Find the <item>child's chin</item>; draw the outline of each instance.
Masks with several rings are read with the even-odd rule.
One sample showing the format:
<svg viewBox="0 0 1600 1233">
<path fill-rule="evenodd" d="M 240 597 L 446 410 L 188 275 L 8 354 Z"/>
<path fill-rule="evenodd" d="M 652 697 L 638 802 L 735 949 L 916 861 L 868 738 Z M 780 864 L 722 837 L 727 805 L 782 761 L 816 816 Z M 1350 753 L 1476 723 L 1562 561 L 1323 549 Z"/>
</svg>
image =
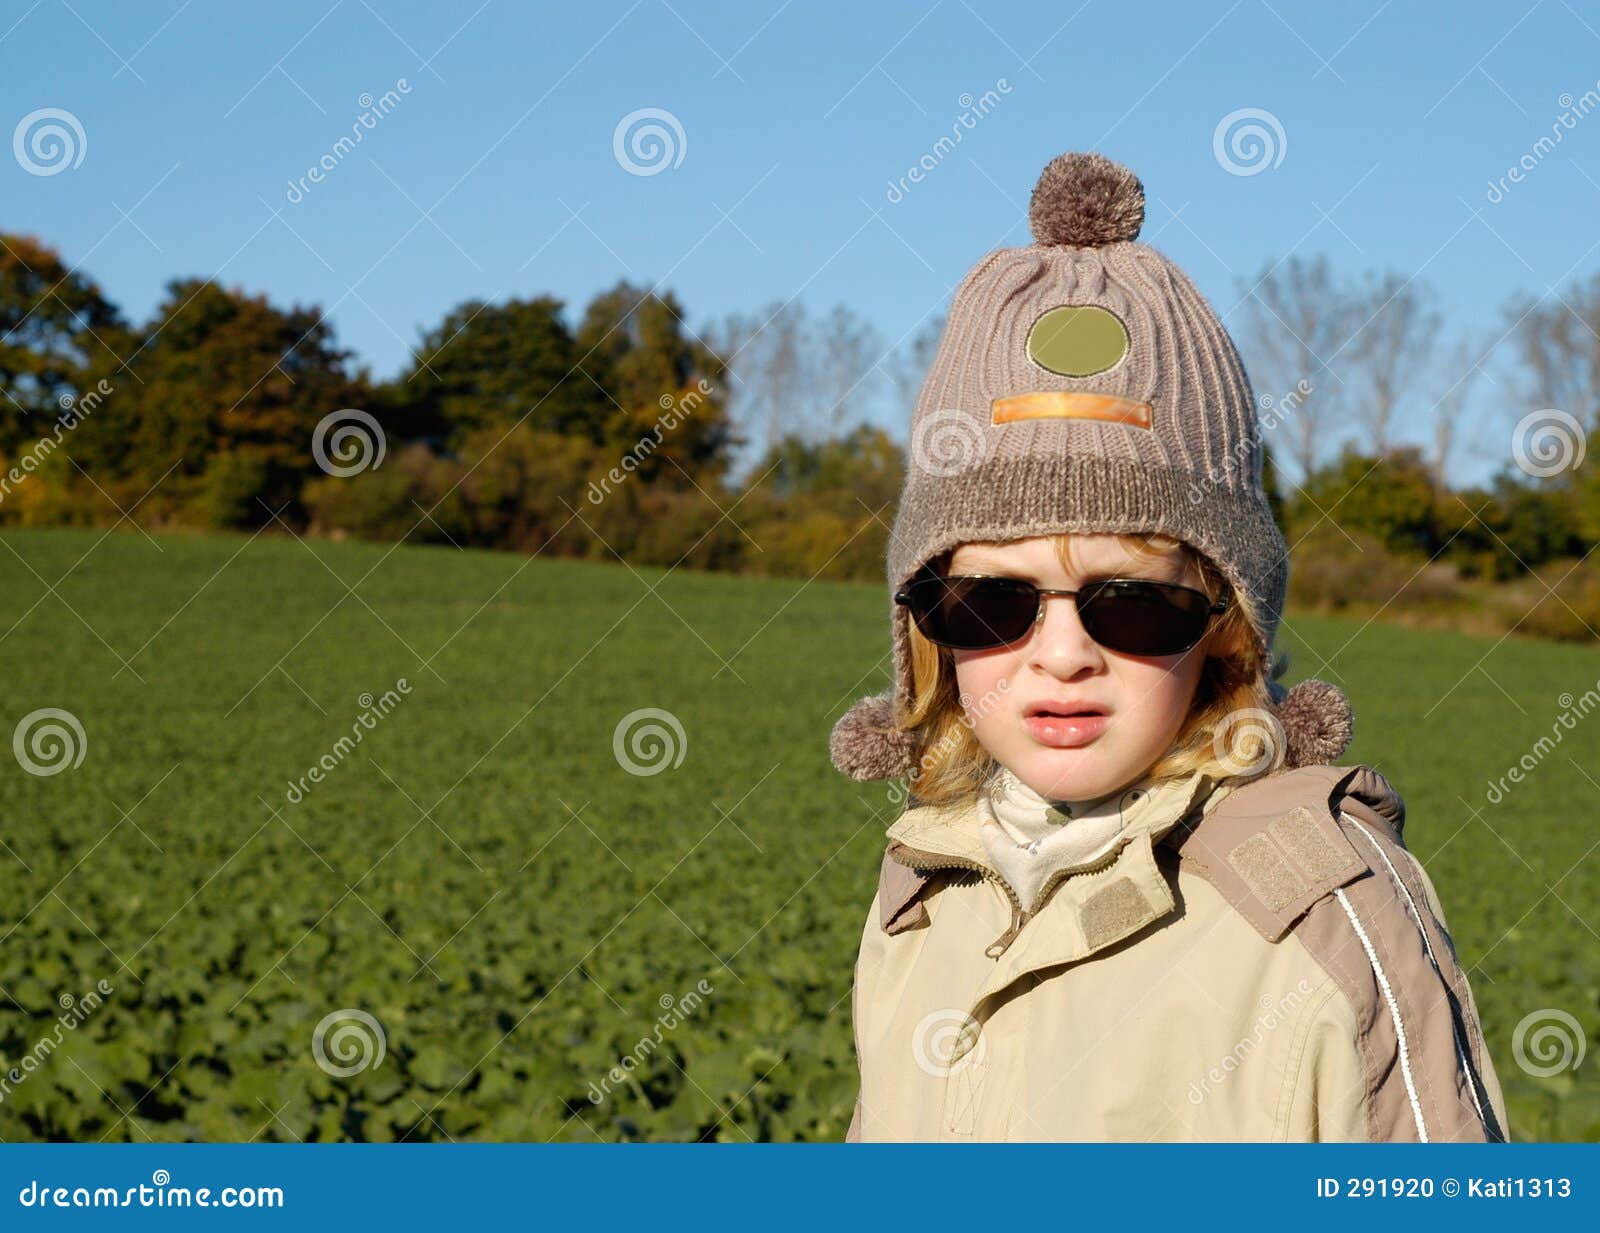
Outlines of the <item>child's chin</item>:
<svg viewBox="0 0 1600 1233">
<path fill-rule="evenodd" d="M 1019 764 L 1011 769 L 1045 795 L 1056 800 L 1090 800 L 1106 795 L 1129 776 L 1118 777 L 1115 768 L 1108 765 L 1102 753 L 1093 747 L 1065 748 L 1044 747 L 1030 742 L 1031 748 L 1019 758 Z"/>
</svg>

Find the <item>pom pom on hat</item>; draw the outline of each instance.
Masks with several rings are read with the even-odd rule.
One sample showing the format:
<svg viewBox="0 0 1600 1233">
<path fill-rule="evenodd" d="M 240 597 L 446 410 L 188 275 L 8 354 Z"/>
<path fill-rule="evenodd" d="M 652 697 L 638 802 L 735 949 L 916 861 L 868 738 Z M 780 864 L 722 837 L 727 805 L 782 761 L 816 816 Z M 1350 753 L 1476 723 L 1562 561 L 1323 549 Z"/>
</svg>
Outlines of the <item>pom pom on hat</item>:
<svg viewBox="0 0 1600 1233">
<path fill-rule="evenodd" d="M 1335 685 L 1317 678 L 1296 683 L 1275 705 L 1285 738 L 1285 764 L 1290 767 L 1333 764 L 1348 746 L 1353 736 L 1353 710 L 1345 694 Z"/>
<path fill-rule="evenodd" d="M 1138 236 L 1144 220 L 1145 198 L 1142 183 L 1130 170 L 1096 153 L 1067 152 L 1054 158 L 1043 170 L 1030 199 L 1029 218 L 1032 233 L 1038 244 L 1089 247 L 1134 240 Z"/>
<path fill-rule="evenodd" d="M 835 725 L 830 736 L 830 757 L 836 769 L 853 780 L 863 781 L 893 780 L 909 774 L 914 764 L 916 733 L 898 730 L 893 723 L 893 708 L 890 694 L 862 697 Z"/>
</svg>

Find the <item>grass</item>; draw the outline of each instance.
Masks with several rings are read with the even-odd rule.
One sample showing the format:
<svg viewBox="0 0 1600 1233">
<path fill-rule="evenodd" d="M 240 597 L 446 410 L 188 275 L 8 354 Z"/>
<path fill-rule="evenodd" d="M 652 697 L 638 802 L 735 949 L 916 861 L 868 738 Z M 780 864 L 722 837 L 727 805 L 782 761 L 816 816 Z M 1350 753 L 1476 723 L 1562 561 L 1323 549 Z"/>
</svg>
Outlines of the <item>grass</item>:
<svg viewBox="0 0 1600 1233">
<path fill-rule="evenodd" d="M 0 768 L 6 894 L 0 916 L 0 1053 L 37 1062 L 0 1100 L 0 1135 L 7 1139 L 822 1139 L 843 1137 L 856 1087 L 848 1005 L 853 962 L 892 808 L 886 786 L 850 783 L 828 764 L 829 726 L 851 701 L 888 683 L 887 601 L 880 586 L 731 577 L 424 547 L 57 530 L 0 536 L 0 662 L 7 681 L 5 731 L 42 707 L 68 710 L 84 729 L 82 764 L 47 777 Z M 1600 1087 L 1593 1065 L 1538 1078 L 1513 1059 L 1513 1032 L 1531 1012 L 1564 1008 L 1593 1037 L 1600 997 L 1593 735 L 1583 720 L 1497 805 L 1484 793 L 1600 674 L 1582 648 L 1291 616 L 1292 678 L 1316 674 L 1345 686 L 1357 710 L 1357 739 L 1342 761 L 1377 765 L 1407 799 L 1407 839 L 1432 874 L 1472 983 L 1519 1138 L 1600 1139 Z M 654 775 L 628 773 L 613 744 L 623 717 L 649 707 L 670 713 L 667 752 L 682 761 Z M 328 770 L 295 801 L 289 787 L 325 759 Z M 631 753 L 645 763 L 658 756 L 647 737 Z"/>
</svg>

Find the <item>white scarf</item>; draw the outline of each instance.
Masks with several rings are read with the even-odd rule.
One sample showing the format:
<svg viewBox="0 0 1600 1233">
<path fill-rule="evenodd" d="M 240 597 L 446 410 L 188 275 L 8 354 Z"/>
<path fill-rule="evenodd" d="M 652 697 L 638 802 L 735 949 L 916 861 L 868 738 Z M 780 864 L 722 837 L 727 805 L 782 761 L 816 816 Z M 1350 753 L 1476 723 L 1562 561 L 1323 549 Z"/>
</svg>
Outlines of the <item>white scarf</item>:
<svg viewBox="0 0 1600 1233">
<path fill-rule="evenodd" d="M 1074 802 L 1047 799 L 1001 765 L 978 794 L 979 833 L 987 854 L 1028 912 L 1035 911 L 1040 890 L 1052 874 L 1066 868 L 1090 864 L 1113 850 L 1124 831 L 1131 811 L 1150 796 L 1148 785 L 1142 780 L 1096 800 Z"/>
</svg>

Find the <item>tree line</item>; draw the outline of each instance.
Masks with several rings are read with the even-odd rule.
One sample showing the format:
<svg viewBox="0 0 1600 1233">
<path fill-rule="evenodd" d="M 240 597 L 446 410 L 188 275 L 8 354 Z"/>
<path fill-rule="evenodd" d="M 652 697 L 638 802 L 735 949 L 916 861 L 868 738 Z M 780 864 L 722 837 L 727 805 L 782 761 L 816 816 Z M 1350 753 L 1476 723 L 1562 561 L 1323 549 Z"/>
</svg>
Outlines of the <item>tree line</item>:
<svg viewBox="0 0 1600 1233">
<path fill-rule="evenodd" d="M 935 315 L 892 345 L 847 305 L 815 318 L 797 301 L 778 301 L 695 331 L 672 292 L 619 282 L 573 313 L 553 295 L 459 303 L 419 338 L 402 373 L 381 381 L 339 344 L 324 313 L 194 277 L 173 279 L 147 321 L 132 323 L 89 276 L 36 237 L 0 233 L 0 525 L 140 524 L 397 540 L 773 575 L 878 580 L 905 466 L 905 447 L 879 424 L 904 424 L 943 327 Z M 1392 615 L 1592 639 L 1600 622 L 1600 580 L 1590 555 L 1600 535 L 1600 489 L 1594 464 L 1600 391 L 1600 273 L 1557 294 L 1507 304 L 1503 324 L 1481 337 L 1446 335 L 1444 314 L 1422 280 L 1386 273 L 1341 281 L 1326 258 L 1273 263 L 1219 309 L 1240 342 L 1260 400 L 1273 507 L 1295 552 L 1293 601 L 1322 608 L 1382 608 Z M 1452 485 L 1452 459 L 1467 446 L 1499 464 L 1487 483 Z"/>
</svg>

